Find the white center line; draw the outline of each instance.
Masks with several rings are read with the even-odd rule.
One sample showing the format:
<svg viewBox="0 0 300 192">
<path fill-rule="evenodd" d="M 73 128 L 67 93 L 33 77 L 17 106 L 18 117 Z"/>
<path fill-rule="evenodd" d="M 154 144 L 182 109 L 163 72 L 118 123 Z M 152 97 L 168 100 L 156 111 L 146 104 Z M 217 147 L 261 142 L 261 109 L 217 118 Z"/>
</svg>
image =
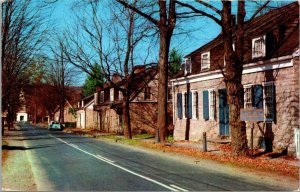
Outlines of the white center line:
<svg viewBox="0 0 300 192">
<path fill-rule="evenodd" d="M 116 163 L 115 162 L 104 157 L 100 155 L 98 155 L 96 156 L 102 159 L 102 160 L 107 161 L 112 163 Z"/>
<path fill-rule="evenodd" d="M 170 186 L 177 189 L 181 191 L 185 191 L 183 192 L 189 191 L 187 190 L 173 184 L 170 184 Z"/>
<path fill-rule="evenodd" d="M 74 147 L 74 145 L 67 142 L 50 134 L 49 135 L 49 136 L 54 138 L 76 149 L 80 151 L 81 151 L 86 154 L 94 157 L 115 167 L 116 167 L 125 171 L 139 177 L 156 184 L 161 186 L 172 191 L 177 191 L 181 190 L 184 191 L 188 191 L 184 189 L 177 186 L 175 187 L 171 187 L 167 185 L 155 180 L 137 173 L 121 166 L 116 164 L 112 161 L 102 157 L 103 156 L 97 155 L 95 155 L 84 150 L 79 148 L 80 147 Z"/>
</svg>

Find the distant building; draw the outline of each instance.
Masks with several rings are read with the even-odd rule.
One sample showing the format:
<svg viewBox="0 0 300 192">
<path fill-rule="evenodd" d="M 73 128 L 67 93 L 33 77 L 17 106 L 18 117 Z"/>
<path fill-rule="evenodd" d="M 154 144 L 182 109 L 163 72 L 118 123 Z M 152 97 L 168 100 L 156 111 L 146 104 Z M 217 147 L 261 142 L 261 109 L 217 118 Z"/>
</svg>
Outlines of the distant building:
<svg viewBox="0 0 300 192">
<path fill-rule="evenodd" d="M 63 112 L 64 112 L 64 123 L 76 123 L 77 119 L 75 107 L 71 105 L 69 101 L 67 100 L 66 100 Z M 60 109 L 58 106 L 54 112 L 54 120 L 56 121 L 60 121 L 59 117 L 60 113 Z"/>
<path fill-rule="evenodd" d="M 136 72 L 132 75 L 134 79 L 131 89 L 130 102 L 129 106 L 130 110 L 131 126 L 132 133 L 150 133 L 154 134 L 157 126 L 157 113 L 158 79 L 157 70 L 155 67 L 146 68 L 145 66 L 135 66 L 134 71 Z M 95 93 L 95 101 L 94 110 L 98 112 L 99 116 L 99 124 L 98 129 L 104 132 L 122 133 L 124 131 L 123 108 L 123 96 L 121 92 L 108 83 L 107 83 Z M 168 111 L 168 126 L 170 131 L 173 131 L 172 120 L 172 109 L 171 94 L 169 94 Z M 118 86 L 122 87 L 122 85 L 126 83 L 126 80 L 115 74 L 113 80 Z"/>
<path fill-rule="evenodd" d="M 97 129 L 98 127 L 99 117 L 97 111 L 94 111 L 93 106 L 95 102 L 94 101 L 94 95 L 91 95 L 87 97 L 78 102 L 77 116 L 77 120 L 76 127 L 79 128 L 84 129 L 88 128 L 92 129 L 93 128 Z"/>
<path fill-rule="evenodd" d="M 16 114 L 16 121 L 19 122 L 26 122 L 30 119 L 28 119 L 28 114 L 26 110 L 26 102 L 24 94 L 25 93 L 21 90 L 19 98 L 20 102 L 20 107 L 17 113 Z"/>
</svg>

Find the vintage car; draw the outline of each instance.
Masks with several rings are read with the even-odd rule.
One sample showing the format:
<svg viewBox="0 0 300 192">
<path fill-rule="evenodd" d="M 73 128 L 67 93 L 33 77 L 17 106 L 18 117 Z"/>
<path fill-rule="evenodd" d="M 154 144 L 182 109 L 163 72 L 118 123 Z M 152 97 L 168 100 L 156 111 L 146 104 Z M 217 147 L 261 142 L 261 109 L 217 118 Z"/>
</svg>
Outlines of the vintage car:
<svg viewBox="0 0 300 192">
<path fill-rule="evenodd" d="M 48 130 L 63 130 L 63 126 L 60 122 L 56 121 L 50 121 L 49 125 L 48 126 Z"/>
</svg>

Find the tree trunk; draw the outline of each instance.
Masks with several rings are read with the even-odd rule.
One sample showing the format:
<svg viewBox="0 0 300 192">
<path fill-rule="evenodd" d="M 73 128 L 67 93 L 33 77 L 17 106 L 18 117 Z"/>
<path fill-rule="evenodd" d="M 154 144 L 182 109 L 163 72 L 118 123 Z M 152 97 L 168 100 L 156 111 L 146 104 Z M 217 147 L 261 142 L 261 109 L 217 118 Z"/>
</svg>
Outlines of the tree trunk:
<svg viewBox="0 0 300 192">
<path fill-rule="evenodd" d="M 157 97 L 158 105 L 157 130 L 158 129 L 159 131 L 159 138 L 161 142 L 165 142 L 165 141 L 167 134 L 167 128 L 168 124 L 167 119 L 167 99 L 168 77 L 168 57 L 170 42 L 171 37 L 167 31 L 168 30 L 160 30 L 160 44 L 159 55 L 158 72 L 159 76 L 158 77 L 158 99 Z"/>
<path fill-rule="evenodd" d="M 130 103 L 128 94 L 126 93 L 127 94 L 122 94 L 124 95 L 123 98 L 123 108 L 124 124 L 124 135 L 126 139 L 132 139 L 131 127 L 130 118 L 129 103 Z"/>
<path fill-rule="evenodd" d="M 232 2 L 228 1 L 223 2 L 222 19 L 222 30 L 223 36 L 226 65 L 226 69 L 225 82 L 227 90 L 227 95 L 229 107 L 229 114 L 230 122 L 232 154 L 234 155 L 243 156 L 248 155 L 248 151 L 246 129 L 245 122 L 240 121 L 240 109 L 243 108 L 243 100 L 244 94 L 242 82 L 243 60 L 244 29 L 243 28 L 245 12 L 244 7 L 245 5 L 243 1 L 238 1 L 238 17 L 237 36 L 235 44 L 236 44 L 236 50 L 234 53 L 232 45 L 233 44 L 232 35 L 232 31 L 234 26 L 232 26 L 231 7 L 231 3 Z"/>
<path fill-rule="evenodd" d="M 244 156 L 248 155 L 248 150 L 247 139 L 245 122 L 241 121 L 240 118 L 240 110 L 243 106 L 241 95 L 243 95 L 243 86 L 241 83 L 240 79 L 236 79 L 236 81 L 234 82 L 227 82 L 227 84 L 229 108 L 230 113 L 229 114 L 231 133 L 231 138 L 232 154 L 235 155 L 240 156 Z"/>
</svg>

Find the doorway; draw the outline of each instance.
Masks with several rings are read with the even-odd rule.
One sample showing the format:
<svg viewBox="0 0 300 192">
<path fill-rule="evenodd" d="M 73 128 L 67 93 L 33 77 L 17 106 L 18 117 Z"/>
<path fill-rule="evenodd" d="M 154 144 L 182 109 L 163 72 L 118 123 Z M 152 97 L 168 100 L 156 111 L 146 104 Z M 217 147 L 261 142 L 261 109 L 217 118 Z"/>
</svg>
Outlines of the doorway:
<svg viewBox="0 0 300 192">
<path fill-rule="evenodd" d="M 226 89 L 222 89 L 218 91 L 219 93 L 219 122 L 220 136 L 229 136 L 230 132 L 229 127 L 229 106 L 227 100 L 227 93 Z"/>
</svg>

